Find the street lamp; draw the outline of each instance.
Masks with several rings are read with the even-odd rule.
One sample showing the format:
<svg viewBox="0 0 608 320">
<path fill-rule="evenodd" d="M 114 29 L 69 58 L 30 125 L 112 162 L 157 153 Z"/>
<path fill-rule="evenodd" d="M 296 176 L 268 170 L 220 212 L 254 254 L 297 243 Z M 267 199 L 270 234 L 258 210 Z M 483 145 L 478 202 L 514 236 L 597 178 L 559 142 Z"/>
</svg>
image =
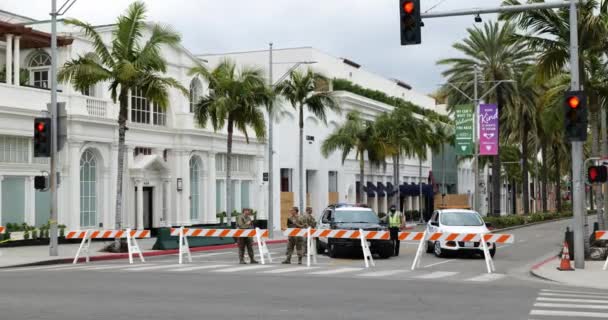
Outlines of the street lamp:
<svg viewBox="0 0 608 320">
<path fill-rule="evenodd" d="M 268 132 L 269 136 L 268 141 L 268 194 L 268 225 L 269 237 L 273 238 L 274 225 L 273 210 L 274 205 L 273 196 L 274 192 L 273 184 L 274 180 L 273 176 L 273 167 L 274 163 L 273 158 L 274 154 L 273 141 L 273 123 L 274 101 L 272 101 L 268 109 Z M 279 62 L 273 62 L 273 43 L 269 43 L 269 71 L 268 84 L 273 88 L 284 80 L 293 71 L 303 64 L 313 64 L 317 61 Z M 273 80 L 273 64 L 292 64 L 294 65 L 275 82 Z"/>
</svg>

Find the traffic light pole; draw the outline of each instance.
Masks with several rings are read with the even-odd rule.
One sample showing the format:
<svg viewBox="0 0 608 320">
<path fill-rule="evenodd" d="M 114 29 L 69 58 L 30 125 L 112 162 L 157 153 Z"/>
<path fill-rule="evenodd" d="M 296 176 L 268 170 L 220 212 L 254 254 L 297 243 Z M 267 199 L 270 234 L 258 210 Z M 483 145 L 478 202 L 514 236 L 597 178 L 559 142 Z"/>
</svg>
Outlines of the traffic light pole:
<svg viewBox="0 0 608 320">
<path fill-rule="evenodd" d="M 51 194 L 50 223 L 50 243 L 49 252 L 50 256 L 58 256 L 58 232 L 57 204 L 58 200 L 57 189 L 57 142 L 57 118 L 58 114 L 57 101 L 57 32 L 56 28 L 57 18 L 57 0 L 52 0 L 51 17 L 51 142 L 50 173 Z"/>
</svg>

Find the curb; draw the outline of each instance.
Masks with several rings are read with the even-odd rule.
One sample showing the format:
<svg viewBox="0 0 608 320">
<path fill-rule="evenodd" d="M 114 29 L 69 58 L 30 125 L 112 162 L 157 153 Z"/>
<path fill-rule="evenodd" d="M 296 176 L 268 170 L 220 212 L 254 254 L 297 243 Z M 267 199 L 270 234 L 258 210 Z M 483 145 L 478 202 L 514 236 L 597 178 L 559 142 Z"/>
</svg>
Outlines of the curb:
<svg viewBox="0 0 608 320">
<path fill-rule="evenodd" d="M 72 263 L 74 259 L 72 258 L 60 258 L 62 259 L 49 260 L 37 262 L 22 264 L 0 267 L 0 269 L 35 266 L 39 266 Z M 229 244 L 190 248 L 191 253 L 192 252 L 218 251 L 219 250 L 237 248 L 237 243 L 233 244 Z M 89 260 L 92 261 L 103 261 L 125 259 L 129 257 L 128 253 L 117 253 L 115 254 L 108 254 L 91 256 Z M 178 254 L 180 249 L 171 249 L 169 250 L 160 250 L 144 252 L 141 254 L 145 257 L 150 257 Z M 266 242 L 266 244 L 280 244 L 287 243 L 287 240 L 271 240 Z M 84 262 L 86 258 L 79 258 L 78 262 Z"/>
<path fill-rule="evenodd" d="M 500 232 L 513 230 L 532 226 L 549 223 L 554 222 L 558 222 L 563 220 L 572 219 L 572 217 L 564 217 L 566 218 L 562 218 L 551 220 L 541 221 L 537 222 L 529 223 L 521 225 L 515 226 L 499 229 L 492 230 L 490 233 Z"/>
</svg>

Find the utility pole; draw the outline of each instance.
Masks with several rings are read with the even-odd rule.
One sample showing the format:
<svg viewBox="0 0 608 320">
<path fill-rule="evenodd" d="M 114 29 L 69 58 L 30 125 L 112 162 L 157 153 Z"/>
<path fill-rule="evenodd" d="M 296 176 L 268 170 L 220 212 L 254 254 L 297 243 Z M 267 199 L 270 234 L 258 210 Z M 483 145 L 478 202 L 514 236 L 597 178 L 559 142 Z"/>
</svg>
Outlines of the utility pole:
<svg viewBox="0 0 608 320">
<path fill-rule="evenodd" d="M 57 180 L 58 176 L 57 167 L 57 139 L 58 135 L 57 120 L 57 114 L 58 110 L 57 105 L 57 31 L 56 27 L 57 19 L 57 0 L 52 0 L 51 17 L 51 127 L 52 129 L 50 167 L 51 200 L 50 217 L 50 243 L 49 252 L 50 256 L 58 256 L 58 251 L 57 204 L 58 200 L 57 189 Z"/>
<path fill-rule="evenodd" d="M 269 137 L 268 138 L 268 158 L 269 156 L 268 165 L 269 166 L 268 173 L 268 220 L 268 224 L 267 228 L 269 233 L 269 238 L 272 239 L 274 231 L 274 212 L 273 208 L 274 204 L 274 189 L 273 158 L 274 154 L 273 145 L 273 118 L 274 100 L 270 102 L 268 113 L 268 119 L 269 123 L 268 130 Z M 269 72 L 268 81 L 270 90 L 274 90 L 273 81 L 273 45 L 272 41 L 269 45 Z"/>
<path fill-rule="evenodd" d="M 478 142 L 478 130 L 477 123 L 479 118 L 478 111 L 480 98 L 479 100 L 479 66 L 475 64 L 474 69 L 474 89 L 473 102 L 474 114 L 473 123 L 474 159 L 474 192 L 473 196 L 474 202 L 474 210 L 479 212 L 480 201 L 479 190 L 479 173 L 478 150 L 479 147 Z"/>
</svg>

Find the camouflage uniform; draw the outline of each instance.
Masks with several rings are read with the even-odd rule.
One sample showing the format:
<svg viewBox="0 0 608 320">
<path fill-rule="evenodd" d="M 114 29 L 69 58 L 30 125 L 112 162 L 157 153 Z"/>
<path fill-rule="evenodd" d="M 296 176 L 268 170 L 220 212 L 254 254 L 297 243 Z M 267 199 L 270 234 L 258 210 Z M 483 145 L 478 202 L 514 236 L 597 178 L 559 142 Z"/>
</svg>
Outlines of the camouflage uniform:
<svg viewBox="0 0 608 320">
<path fill-rule="evenodd" d="M 257 264 L 257 262 L 254 258 L 254 253 L 252 245 L 253 240 L 249 237 L 239 237 L 237 239 L 238 247 L 239 261 L 241 264 L 245 264 L 244 258 L 245 248 L 246 246 L 251 264 Z M 237 219 L 237 228 L 242 229 L 253 229 L 253 221 L 251 217 L 244 214 L 240 214 Z"/>
<path fill-rule="evenodd" d="M 306 213 L 302 219 L 304 224 L 305 224 L 305 228 L 307 228 L 309 227 L 313 229 L 316 228 L 317 224 L 317 222 L 313 216 L 314 215 Z M 303 243 L 304 251 L 304 255 L 307 255 L 307 250 L 306 239 L 304 239 L 304 245 Z"/>
<path fill-rule="evenodd" d="M 285 261 L 282 263 L 291 263 L 291 257 L 295 248 L 297 252 L 298 258 L 298 263 L 301 264 L 303 255 L 303 251 L 304 237 L 288 237 L 288 243 L 286 257 Z M 306 226 L 303 221 L 299 216 L 292 216 L 288 218 L 287 225 L 288 228 L 305 228 Z"/>
</svg>

